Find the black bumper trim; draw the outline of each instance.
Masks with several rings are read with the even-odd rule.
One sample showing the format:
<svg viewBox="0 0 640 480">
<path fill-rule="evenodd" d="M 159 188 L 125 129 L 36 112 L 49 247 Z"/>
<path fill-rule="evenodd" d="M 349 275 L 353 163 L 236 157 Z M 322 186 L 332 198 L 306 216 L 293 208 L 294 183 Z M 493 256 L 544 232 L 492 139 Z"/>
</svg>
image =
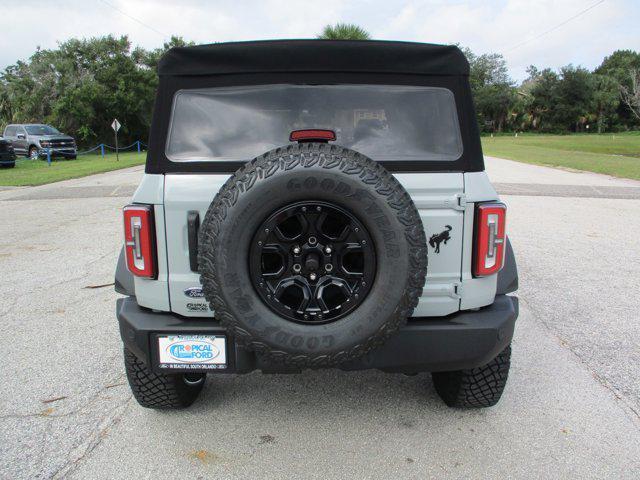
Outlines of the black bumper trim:
<svg viewBox="0 0 640 480">
<path fill-rule="evenodd" d="M 513 296 L 497 295 L 493 304 L 476 311 L 466 311 L 440 318 L 413 318 L 394 336 L 381 347 L 357 360 L 336 367 L 345 370 L 379 369 L 392 372 L 413 373 L 427 371 L 447 371 L 478 367 L 486 364 L 494 358 L 511 342 L 518 313 L 518 298 Z M 119 321 L 121 337 L 126 347 L 140 359 L 156 370 L 157 356 L 152 341 L 157 333 L 174 334 L 227 334 L 228 369 L 206 372 L 209 373 L 247 373 L 256 369 L 271 373 L 286 373 L 298 371 L 278 364 L 269 364 L 255 354 L 235 345 L 235 341 L 221 324 L 214 319 L 181 317 L 170 313 L 158 313 L 139 307 L 133 297 L 117 299 L 117 317 Z"/>
</svg>

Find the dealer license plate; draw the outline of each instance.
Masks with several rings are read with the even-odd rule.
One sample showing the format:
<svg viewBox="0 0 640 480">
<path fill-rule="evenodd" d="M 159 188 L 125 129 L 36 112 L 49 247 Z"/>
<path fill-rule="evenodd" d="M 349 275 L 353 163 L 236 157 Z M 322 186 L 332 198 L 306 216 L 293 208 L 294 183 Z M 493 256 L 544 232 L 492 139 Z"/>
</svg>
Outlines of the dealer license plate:
<svg viewBox="0 0 640 480">
<path fill-rule="evenodd" d="M 227 368 L 226 340 L 224 335 L 183 335 L 163 336 L 157 336 L 159 367 L 164 369 L 197 370 L 222 369 Z"/>
</svg>

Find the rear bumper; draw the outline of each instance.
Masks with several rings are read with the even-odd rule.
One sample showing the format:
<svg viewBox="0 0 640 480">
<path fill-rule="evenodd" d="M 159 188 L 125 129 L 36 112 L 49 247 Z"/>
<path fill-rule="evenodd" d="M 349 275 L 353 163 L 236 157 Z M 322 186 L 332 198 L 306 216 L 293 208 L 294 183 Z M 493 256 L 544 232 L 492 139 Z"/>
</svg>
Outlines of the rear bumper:
<svg viewBox="0 0 640 480">
<path fill-rule="evenodd" d="M 457 370 L 482 366 L 489 362 L 511 342 L 518 313 L 518 298 L 513 296 L 497 295 L 493 304 L 476 311 L 467 311 L 440 318 L 413 318 L 395 335 L 381 347 L 355 361 L 336 366 L 344 370 L 382 369 L 386 371 L 408 373 Z M 156 313 L 138 306 L 134 297 L 117 299 L 117 315 L 122 339 L 126 347 L 157 372 L 157 356 L 155 334 L 218 334 L 227 335 L 228 368 L 214 373 L 247 373 L 257 369 L 271 373 L 286 373 L 300 371 L 278 364 L 270 364 L 256 354 L 236 345 L 233 337 L 228 335 L 224 326 L 213 319 L 206 318 L 198 319 L 181 317 L 170 313 Z"/>
</svg>

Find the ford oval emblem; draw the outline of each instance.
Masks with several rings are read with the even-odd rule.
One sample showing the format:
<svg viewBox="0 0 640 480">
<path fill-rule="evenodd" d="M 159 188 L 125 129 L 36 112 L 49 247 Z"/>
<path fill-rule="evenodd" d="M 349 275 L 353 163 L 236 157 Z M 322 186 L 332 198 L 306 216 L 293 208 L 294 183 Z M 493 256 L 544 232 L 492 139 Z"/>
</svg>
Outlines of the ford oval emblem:
<svg viewBox="0 0 640 480">
<path fill-rule="evenodd" d="M 204 294 L 201 287 L 189 287 L 184 290 L 185 297 L 186 296 L 190 298 L 203 298 Z"/>
</svg>

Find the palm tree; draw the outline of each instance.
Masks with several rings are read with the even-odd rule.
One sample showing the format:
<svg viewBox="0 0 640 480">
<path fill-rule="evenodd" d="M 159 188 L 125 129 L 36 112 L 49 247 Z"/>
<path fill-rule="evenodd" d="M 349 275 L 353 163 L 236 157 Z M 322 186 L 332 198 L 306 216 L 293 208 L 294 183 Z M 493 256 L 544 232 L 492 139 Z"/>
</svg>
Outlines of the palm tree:
<svg viewBox="0 0 640 480">
<path fill-rule="evenodd" d="M 365 40 L 370 39 L 369 33 L 362 28 L 354 24 L 337 23 L 334 25 L 328 25 L 324 28 L 322 33 L 316 38 L 328 40 Z"/>
</svg>

